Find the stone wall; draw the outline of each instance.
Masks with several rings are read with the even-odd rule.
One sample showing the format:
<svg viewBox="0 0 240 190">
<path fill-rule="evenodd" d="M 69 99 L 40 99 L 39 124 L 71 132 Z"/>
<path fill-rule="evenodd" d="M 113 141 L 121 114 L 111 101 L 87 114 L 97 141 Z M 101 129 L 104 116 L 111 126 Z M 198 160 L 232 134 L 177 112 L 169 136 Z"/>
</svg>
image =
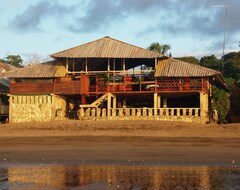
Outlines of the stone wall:
<svg viewBox="0 0 240 190">
<path fill-rule="evenodd" d="M 53 120 L 56 118 L 63 118 L 65 115 L 66 105 L 66 101 L 61 97 L 53 95 L 10 95 L 10 105 L 9 118 L 9 122 L 13 123 L 26 122 L 31 122 L 36 121 L 45 122 Z M 61 110 L 61 114 L 57 114 L 57 110 Z"/>
</svg>

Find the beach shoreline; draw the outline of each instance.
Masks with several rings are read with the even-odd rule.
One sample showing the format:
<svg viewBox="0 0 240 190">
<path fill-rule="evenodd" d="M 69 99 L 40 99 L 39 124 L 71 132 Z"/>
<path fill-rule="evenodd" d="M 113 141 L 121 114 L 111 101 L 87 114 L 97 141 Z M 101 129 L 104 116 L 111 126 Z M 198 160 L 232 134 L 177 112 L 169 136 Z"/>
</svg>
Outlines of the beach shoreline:
<svg viewBox="0 0 240 190">
<path fill-rule="evenodd" d="M 125 163 L 132 162 L 143 164 L 184 165 L 231 166 L 239 167 L 240 157 L 240 141 L 239 137 L 240 131 L 240 127 L 238 124 L 218 125 L 214 124 L 202 125 L 189 123 L 177 122 L 145 121 L 61 121 L 46 123 L 38 123 L 4 124 L 0 126 L 0 165 L 15 164 L 76 164 L 100 162 L 103 163 Z"/>
</svg>

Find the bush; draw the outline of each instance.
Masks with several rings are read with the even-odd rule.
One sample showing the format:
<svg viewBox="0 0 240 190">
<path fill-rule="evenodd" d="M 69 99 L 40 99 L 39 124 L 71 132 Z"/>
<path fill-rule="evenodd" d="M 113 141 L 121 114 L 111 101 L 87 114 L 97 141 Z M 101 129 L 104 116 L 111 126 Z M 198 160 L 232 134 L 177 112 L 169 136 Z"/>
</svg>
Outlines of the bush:
<svg viewBox="0 0 240 190">
<path fill-rule="evenodd" d="M 213 86 L 213 92 L 211 109 L 213 110 L 217 110 L 218 116 L 218 121 L 221 123 L 225 123 L 226 121 L 226 117 L 230 108 L 230 104 L 229 93 L 223 89 L 218 88 L 215 86 Z"/>
</svg>

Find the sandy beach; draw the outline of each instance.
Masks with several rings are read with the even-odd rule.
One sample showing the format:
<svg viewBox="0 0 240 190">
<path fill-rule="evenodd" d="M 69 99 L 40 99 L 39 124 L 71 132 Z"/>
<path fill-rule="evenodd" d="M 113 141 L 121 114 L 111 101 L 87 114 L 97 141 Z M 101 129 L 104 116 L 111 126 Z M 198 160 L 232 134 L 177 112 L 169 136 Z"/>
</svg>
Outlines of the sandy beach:
<svg viewBox="0 0 240 190">
<path fill-rule="evenodd" d="M 37 123 L 3 124 L 0 125 L 0 164 L 34 164 L 38 163 L 57 164 L 77 164 L 86 162 L 107 163 L 125 163 L 134 162 L 142 164 L 178 165 L 235 166 L 239 167 L 240 159 L 240 124 L 228 124 L 224 125 L 210 124 L 203 125 L 197 124 L 177 122 L 149 121 L 87 121 L 65 120 L 47 123 Z"/>
</svg>

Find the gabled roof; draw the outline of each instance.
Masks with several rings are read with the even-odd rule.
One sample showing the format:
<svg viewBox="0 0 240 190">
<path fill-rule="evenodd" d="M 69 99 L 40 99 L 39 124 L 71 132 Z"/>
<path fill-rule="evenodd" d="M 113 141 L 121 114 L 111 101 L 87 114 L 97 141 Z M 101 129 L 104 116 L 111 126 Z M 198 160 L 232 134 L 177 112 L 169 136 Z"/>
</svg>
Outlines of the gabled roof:
<svg viewBox="0 0 240 190">
<path fill-rule="evenodd" d="M 36 64 L 22 68 L 17 69 L 2 73 L 0 77 L 17 78 L 46 78 L 61 77 L 65 76 L 66 72 L 66 68 L 65 67 L 62 63 L 54 61 L 50 61 L 48 62 L 43 63 L 39 64 Z"/>
<path fill-rule="evenodd" d="M 7 71 L 12 70 L 18 68 L 14 66 L 6 63 L 4 63 L 0 61 L 0 70 L 4 70 Z"/>
<path fill-rule="evenodd" d="M 167 58 L 169 59 L 159 60 L 155 71 L 155 77 L 203 77 L 216 76 L 218 81 L 224 85 L 225 87 L 225 83 L 222 74 L 218 71 L 204 67 L 202 66 L 189 63 L 179 60 L 171 58 Z"/>
<path fill-rule="evenodd" d="M 56 58 L 156 58 L 163 57 L 163 55 L 159 53 L 147 50 L 118 40 L 108 37 L 104 37 L 102 38 L 94 41 L 81 45 L 56 53 L 52 54 L 51 57 Z"/>
<path fill-rule="evenodd" d="M 1 74 L 2 73 L 7 72 L 11 70 L 17 69 L 17 67 L 13 66 L 13 65 L 1 62 L 0 63 L 0 76 Z M 9 88 L 10 82 L 9 84 L 9 79 L 5 78 L 0 78 L 0 84 L 5 86 Z"/>
</svg>

